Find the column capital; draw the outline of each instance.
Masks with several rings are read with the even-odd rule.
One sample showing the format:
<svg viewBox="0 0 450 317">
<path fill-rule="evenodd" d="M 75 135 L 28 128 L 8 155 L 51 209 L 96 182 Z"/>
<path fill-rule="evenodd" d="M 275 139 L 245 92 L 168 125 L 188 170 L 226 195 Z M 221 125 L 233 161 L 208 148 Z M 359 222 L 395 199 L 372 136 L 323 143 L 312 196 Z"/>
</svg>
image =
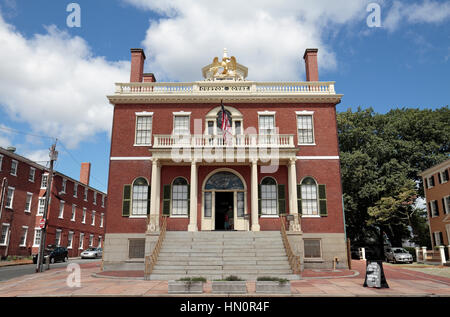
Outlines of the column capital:
<svg viewBox="0 0 450 317">
<path fill-rule="evenodd" d="M 294 157 L 295 158 L 290 158 L 289 160 L 289 164 L 292 165 L 294 165 L 296 162 L 296 158 Z"/>
<path fill-rule="evenodd" d="M 257 164 L 258 160 L 257 158 L 250 158 L 249 160 L 253 166 L 254 165 Z"/>
</svg>

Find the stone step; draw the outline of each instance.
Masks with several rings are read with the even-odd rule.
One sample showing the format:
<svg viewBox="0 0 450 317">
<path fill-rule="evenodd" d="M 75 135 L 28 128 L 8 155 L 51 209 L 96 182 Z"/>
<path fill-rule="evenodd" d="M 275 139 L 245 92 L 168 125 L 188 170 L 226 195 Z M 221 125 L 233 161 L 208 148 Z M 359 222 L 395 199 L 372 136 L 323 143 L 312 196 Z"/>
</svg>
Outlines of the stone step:
<svg viewBox="0 0 450 317">
<path fill-rule="evenodd" d="M 150 276 L 150 280 L 176 280 L 187 277 L 192 277 L 201 276 L 205 278 L 209 281 L 219 280 L 225 278 L 230 275 L 212 274 L 195 275 L 181 274 L 153 274 Z M 259 277 L 263 277 L 268 276 L 263 274 L 244 274 L 237 277 L 247 281 L 255 281 Z M 292 281 L 301 279 L 298 275 L 290 274 L 278 274 L 277 277 L 286 279 Z"/>
</svg>

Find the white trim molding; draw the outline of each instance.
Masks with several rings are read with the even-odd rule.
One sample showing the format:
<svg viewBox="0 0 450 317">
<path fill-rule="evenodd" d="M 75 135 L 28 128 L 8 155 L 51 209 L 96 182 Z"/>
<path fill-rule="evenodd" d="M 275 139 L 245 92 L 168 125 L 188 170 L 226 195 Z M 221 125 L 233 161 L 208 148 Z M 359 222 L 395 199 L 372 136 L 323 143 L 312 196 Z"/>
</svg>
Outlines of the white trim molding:
<svg viewBox="0 0 450 317">
<path fill-rule="evenodd" d="M 300 111 L 295 111 L 296 115 L 314 115 L 314 111 L 311 111 L 304 110 Z"/>
<path fill-rule="evenodd" d="M 143 111 L 145 112 L 136 112 L 135 115 L 138 116 L 153 116 L 154 114 L 153 112 L 149 112 Z"/>
</svg>

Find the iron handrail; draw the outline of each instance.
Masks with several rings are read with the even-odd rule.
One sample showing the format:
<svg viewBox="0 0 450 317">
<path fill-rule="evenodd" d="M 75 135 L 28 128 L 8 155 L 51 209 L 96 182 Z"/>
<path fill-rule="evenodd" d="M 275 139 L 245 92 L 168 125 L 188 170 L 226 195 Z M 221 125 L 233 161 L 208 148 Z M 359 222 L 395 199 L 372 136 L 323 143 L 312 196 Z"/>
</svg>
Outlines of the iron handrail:
<svg viewBox="0 0 450 317">
<path fill-rule="evenodd" d="M 151 273 L 152 273 L 153 269 L 157 262 L 160 250 L 165 237 L 167 224 L 167 217 L 163 217 L 159 238 L 151 255 L 145 257 L 145 265 L 144 276 L 146 280 L 148 280 Z"/>
<path fill-rule="evenodd" d="M 286 229 L 286 225 L 285 218 L 281 217 L 281 232 L 284 248 L 285 248 L 289 263 L 294 274 L 300 274 L 301 270 L 300 257 L 294 254 L 291 247 L 287 236 Z"/>
</svg>

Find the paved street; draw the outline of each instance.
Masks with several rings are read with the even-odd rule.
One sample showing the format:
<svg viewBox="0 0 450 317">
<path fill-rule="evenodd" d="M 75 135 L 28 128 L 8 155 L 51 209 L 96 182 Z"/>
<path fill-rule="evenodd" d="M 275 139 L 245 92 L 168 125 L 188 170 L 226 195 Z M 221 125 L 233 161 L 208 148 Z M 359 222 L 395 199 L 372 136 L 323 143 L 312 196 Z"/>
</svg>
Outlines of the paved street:
<svg viewBox="0 0 450 317">
<path fill-rule="evenodd" d="M 353 270 L 344 272 L 346 275 L 340 275 L 331 276 L 332 273 L 322 272 L 320 277 L 317 270 L 305 270 L 302 280 L 291 282 L 292 297 L 315 296 L 336 296 L 340 297 L 375 296 L 408 296 L 412 297 L 437 296 L 450 296 L 450 278 L 428 274 L 407 269 L 403 266 L 399 266 L 388 264 L 384 265 L 385 275 L 390 288 L 384 289 L 367 288 L 363 287 L 365 272 L 365 261 L 352 261 Z M 149 296 L 168 296 L 168 281 L 145 281 L 139 278 L 139 274 L 132 278 L 108 277 L 95 277 L 94 275 L 100 273 L 100 262 L 95 260 L 81 263 L 81 272 L 80 287 L 70 287 L 67 281 L 72 280 L 70 274 L 63 267 L 59 268 L 55 267 L 44 273 L 26 275 L 8 280 L 0 283 L 0 297 L 23 296 Z M 262 296 L 255 293 L 255 282 L 247 282 L 248 296 Z M 211 281 L 205 284 L 203 296 L 214 296 L 211 292 Z M 449 270 L 448 267 L 441 270 Z"/>
<path fill-rule="evenodd" d="M 0 267 L 0 282 L 9 280 L 13 278 L 20 277 L 29 274 L 35 273 L 36 268 L 36 264 L 27 264 L 23 265 L 19 265 L 9 266 Z M 70 263 L 75 263 L 82 264 L 92 262 L 98 262 L 98 260 L 92 259 L 87 259 L 73 258 L 66 262 L 58 262 L 50 265 L 51 269 L 60 268 L 65 268 Z"/>
</svg>

